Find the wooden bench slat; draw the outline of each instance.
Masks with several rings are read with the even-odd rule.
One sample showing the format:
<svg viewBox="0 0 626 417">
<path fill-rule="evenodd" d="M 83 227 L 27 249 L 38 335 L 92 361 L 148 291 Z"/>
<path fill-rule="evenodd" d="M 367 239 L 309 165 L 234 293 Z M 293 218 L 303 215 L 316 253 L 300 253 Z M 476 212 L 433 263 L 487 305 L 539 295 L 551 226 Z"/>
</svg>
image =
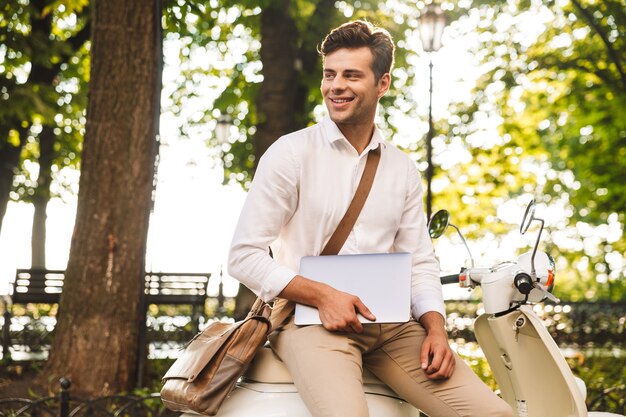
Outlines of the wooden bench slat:
<svg viewBox="0 0 626 417">
<path fill-rule="evenodd" d="M 179 304 L 203 305 L 208 296 L 207 290 L 210 274 L 194 273 L 159 273 L 149 272 L 145 274 L 144 288 L 147 304 Z M 13 292 L 11 296 L 13 303 L 58 303 L 63 287 L 64 271 L 39 269 L 17 269 L 16 274 L 16 279 L 13 285 Z"/>
</svg>

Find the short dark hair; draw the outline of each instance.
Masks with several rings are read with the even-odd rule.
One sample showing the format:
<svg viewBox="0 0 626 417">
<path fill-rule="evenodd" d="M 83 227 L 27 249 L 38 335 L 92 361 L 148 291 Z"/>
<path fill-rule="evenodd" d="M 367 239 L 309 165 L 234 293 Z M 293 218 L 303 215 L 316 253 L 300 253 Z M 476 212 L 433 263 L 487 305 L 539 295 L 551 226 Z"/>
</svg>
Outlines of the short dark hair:
<svg viewBox="0 0 626 417">
<path fill-rule="evenodd" d="M 362 20 L 355 20 L 344 24 L 334 29 L 326 36 L 318 50 L 321 56 L 325 57 L 335 51 L 342 48 L 351 48 L 368 47 L 372 53 L 373 57 L 372 69 L 377 83 L 385 73 L 390 73 L 394 63 L 394 56 L 395 46 L 392 37 L 387 30 L 375 26 L 369 22 Z"/>
</svg>

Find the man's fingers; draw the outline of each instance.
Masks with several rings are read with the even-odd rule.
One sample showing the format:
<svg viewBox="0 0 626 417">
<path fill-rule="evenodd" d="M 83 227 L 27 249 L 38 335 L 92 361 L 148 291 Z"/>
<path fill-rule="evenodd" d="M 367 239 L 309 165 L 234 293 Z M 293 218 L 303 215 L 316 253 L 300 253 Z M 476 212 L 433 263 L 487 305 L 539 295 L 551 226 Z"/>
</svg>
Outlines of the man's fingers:
<svg viewBox="0 0 626 417">
<path fill-rule="evenodd" d="M 446 351 L 439 355 L 435 355 L 440 361 L 439 366 L 434 359 L 432 364 L 426 371 L 427 377 L 434 380 L 439 379 L 446 379 L 452 376 L 455 368 L 455 360 L 453 356 L 450 351 Z"/>
<path fill-rule="evenodd" d="M 375 321 L 377 319 L 374 315 L 365 305 L 358 297 L 355 302 L 355 307 L 358 313 L 360 313 L 362 316 L 371 321 Z"/>
<path fill-rule="evenodd" d="M 363 331 L 363 327 L 359 320 L 358 319 L 350 325 L 351 330 L 357 333 L 361 333 Z"/>
<path fill-rule="evenodd" d="M 448 378 L 451 377 L 455 369 L 456 363 L 456 359 L 454 355 L 452 354 L 450 354 L 448 367 L 447 376 Z"/>
<path fill-rule="evenodd" d="M 328 304 L 325 308 L 319 308 L 320 313 L 320 317 L 325 328 L 330 331 L 341 331 L 361 333 L 364 330 L 357 314 L 358 313 L 367 319 L 373 321 L 377 320 L 373 314 L 357 296 L 345 293 L 337 292 L 339 295 L 336 302 Z"/>
<path fill-rule="evenodd" d="M 420 358 L 421 366 L 422 370 L 427 371 L 428 368 L 430 363 L 430 344 L 427 338 L 422 345 L 421 349 Z"/>
<path fill-rule="evenodd" d="M 448 378 L 451 374 L 453 370 L 453 356 L 448 348 L 435 344 L 431 344 L 428 338 L 424 342 L 420 354 L 421 366 L 429 379 L 435 379 Z"/>
<path fill-rule="evenodd" d="M 455 362 L 456 364 L 454 357 L 452 357 L 450 366 L 449 367 L 448 372 L 446 377 L 449 378 L 453 375 L 455 368 Z"/>
<path fill-rule="evenodd" d="M 445 358 L 445 353 L 440 350 L 436 351 L 432 351 L 432 358 L 427 369 L 427 373 L 432 374 L 438 372 L 442 367 L 443 362 Z"/>
</svg>

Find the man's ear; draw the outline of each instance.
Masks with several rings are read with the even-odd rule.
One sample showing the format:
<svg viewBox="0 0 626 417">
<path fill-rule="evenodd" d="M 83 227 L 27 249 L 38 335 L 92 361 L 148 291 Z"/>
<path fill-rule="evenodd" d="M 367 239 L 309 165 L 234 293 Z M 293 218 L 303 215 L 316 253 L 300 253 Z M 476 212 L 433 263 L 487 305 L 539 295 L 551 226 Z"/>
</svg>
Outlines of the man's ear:
<svg viewBox="0 0 626 417">
<path fill-rule="evenodd" d="M 390 87 L 391 82 L 391 78 L 389 73 L 384 73 L 386 74 L 383 74 L 378 82 L 378 97 L 379 99 L 386 94 Z"/>
</svg>

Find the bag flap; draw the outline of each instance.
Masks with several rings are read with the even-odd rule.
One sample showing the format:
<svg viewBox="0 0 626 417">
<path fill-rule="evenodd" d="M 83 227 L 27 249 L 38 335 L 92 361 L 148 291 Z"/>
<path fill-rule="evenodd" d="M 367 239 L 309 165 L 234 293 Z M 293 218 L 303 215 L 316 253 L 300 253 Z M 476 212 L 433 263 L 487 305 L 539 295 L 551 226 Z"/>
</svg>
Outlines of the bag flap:
<svg viewBox="0 0 626 417">
<path fill-rule="evenodd" d="M 244 321 L 233 323 L 214 322 L 195 337 L 191 341 L 167 372 L 163 378 L 164 381 L 174 378 L 179 379 L 185 379 L 189 382 L 193 382 L 199 374 L 206 366 L 219 349 L 230 336 Z"/>
</svg>

